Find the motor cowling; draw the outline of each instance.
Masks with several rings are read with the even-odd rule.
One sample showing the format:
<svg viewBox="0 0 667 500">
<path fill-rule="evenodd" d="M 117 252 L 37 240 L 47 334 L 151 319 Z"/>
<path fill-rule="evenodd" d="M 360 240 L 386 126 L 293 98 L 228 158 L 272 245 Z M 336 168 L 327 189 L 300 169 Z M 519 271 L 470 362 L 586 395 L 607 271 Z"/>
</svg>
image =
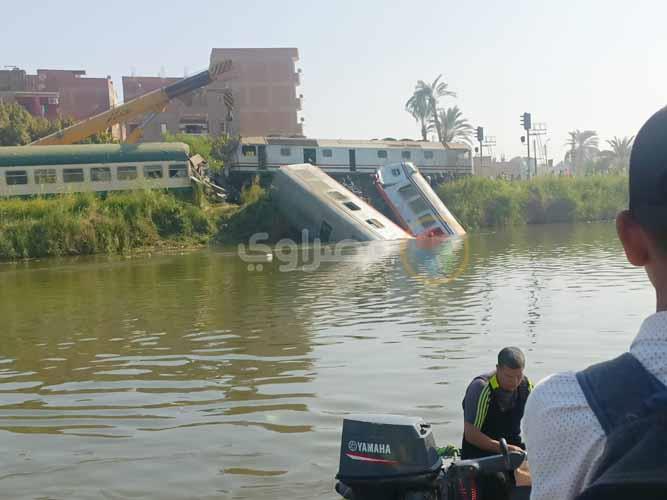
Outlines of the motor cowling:
<svg viewBox="0 0 667 500">
<path fill-rule="evenodd" d="M 341 442 L 339 468 L 336 478 L 343 484 L 337 485 L 337 491 L 344 496 L 355 500 L 380 499 L 437 499 L 444 488 L 444 475 L 442 469 L 442 461 L 438 454 L 431 426 L 421 418 L 389 415 L 348 416 L 344 421 Z"/>
</svg>

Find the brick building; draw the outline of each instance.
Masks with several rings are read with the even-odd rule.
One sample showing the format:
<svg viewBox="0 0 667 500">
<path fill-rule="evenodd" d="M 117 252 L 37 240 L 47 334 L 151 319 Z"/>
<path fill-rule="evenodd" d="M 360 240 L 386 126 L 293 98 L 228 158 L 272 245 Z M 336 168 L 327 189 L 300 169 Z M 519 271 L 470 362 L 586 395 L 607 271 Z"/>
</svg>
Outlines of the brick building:
<svg viewBox="0 0 667 500">
<path fill-rule="evenodd" d="M 224 132 L 246 136 L 282 135 L 287 136 L 304 134 L 297 114 L 301 109 L 301 96 L 297 95 L 297 88 L 300 84 L 300 73 L 296 71 L 295 64 L 298 59 L 298 50 L 294 48 L 242 48 L 238 49 L 212 49 L 211 63 L 221 62 L 227 59 L 232 60 L 232 70 L 220 80 L 183 98 L 175 99 L 145 127 L 143 136 L 145 141 L 159 140 L 165 132 L 176 133 L 210 134 L 217 135 Z M 178 78 L 138 77 L 125 77 L 123 79 L 123 89 L 125 102 L 151 91 L 179 80 Z M 233 98 L 233 106 L 230 114 L 223 95 L 230 91 Z M 132 131 L 143 119 L 137 118 L 127 124 L 128 133 Z"/>
<path fill-rule="evenodd" d="M 89 117 L 109 109 L 117 104 L 117 100 L 112 81 L 110 77 L 102 78 L 87 78 L 84 70 L 59 70 L 39 69 L 35 75 L 27 74 L 24 70 L 16 69 L 0 71 L 0 99 L 4 102 L 17 102 L 25 107 L 32 115 L 44 117 L 51 119 L 69 117 L 78 120 Z"/>
</svg>

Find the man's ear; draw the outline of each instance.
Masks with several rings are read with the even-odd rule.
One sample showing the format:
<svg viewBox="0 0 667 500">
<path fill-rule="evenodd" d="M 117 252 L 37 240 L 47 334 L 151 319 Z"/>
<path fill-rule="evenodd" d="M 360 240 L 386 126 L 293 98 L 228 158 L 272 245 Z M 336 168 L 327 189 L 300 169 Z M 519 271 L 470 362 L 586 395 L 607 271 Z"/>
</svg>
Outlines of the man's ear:
<svg viewBox="0 0 667 500">
<path fill-rule="evenodd" d="M 616 221 L 617 234 L 624 248 L 628 261 L 633 265 L 641 267 L 645 266 L 650 260 L 649 243 L 648 239 L 649 237 L 639 223 L 636 221 L 628 210 L 624 210 L 618 214 Z"/>
</svg>

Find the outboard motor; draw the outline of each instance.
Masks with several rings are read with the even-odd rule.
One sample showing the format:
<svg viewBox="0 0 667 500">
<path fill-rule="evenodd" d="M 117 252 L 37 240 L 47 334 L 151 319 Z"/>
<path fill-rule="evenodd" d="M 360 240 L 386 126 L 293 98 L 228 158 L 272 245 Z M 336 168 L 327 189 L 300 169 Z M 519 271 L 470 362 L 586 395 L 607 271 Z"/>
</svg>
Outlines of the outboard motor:
<svg viewBox="0 0 667 500">
<path fill-rule="evenodd" d="M 335 490 L 347 500 L 484 500 L 484 496 L 477 486 L 479 475 L 511 472 L 517 468 L 525 461 L 526 453 L 509 452 L 505 441 L 501 440 L 502 454 L 474 460 L 463 460 L 451 463 L 445 472 L 442 460 L 438 453 L 430 424 L 426 423 L 422 418 L 390 415 L 349 416 L 344 420 L 341 441 L 339 468 Z M 510 498 L 528 498 L 530 490 L 525 488 L 515 488 Z"/>
<path fill-rule="evenodd" d="M 340 458 L 336 489 L 344 498 L 358 500 L 436 500 L 442 497 L 445 486 L 441 459 L 438 455 L 431 427 L 422 418 L 384 415 L 370 415 L 366 416 L 352 416 L 344 419 L 341 443 Z"/>
</svg>

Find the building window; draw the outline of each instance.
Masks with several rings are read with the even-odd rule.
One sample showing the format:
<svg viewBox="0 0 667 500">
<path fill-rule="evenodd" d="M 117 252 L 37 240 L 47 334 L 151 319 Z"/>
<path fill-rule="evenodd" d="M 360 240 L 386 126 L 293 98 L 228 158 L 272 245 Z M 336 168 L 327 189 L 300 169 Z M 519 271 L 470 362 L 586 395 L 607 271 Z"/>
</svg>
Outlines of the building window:
<svg viewBox="0 0 667 500">
<path fill-rule="evenodd" d="M 424 159 L 432 159 L 434 158 L 434 154 L 433 151 L 424 151 Z"/>
<path fill-rule="evenodd" d="M 186 164 L 173 164 L 169 166 L 169 178 L 188 178 L 188 170 Z"/>
<path fill-rule="evenodd" d="M 380 229 L 384 228 L 384 225 L 375 219 L 369 219 L 365 221 L 370 225 L 376 228 Z"/>
<path fill-rule="evenodd" d="M 377 157 L 381 159 L 386 159 L 387 157 L 387 151 L 385 150 L 378 150 L 377 153 Z"/>
<path fill-rule="evenodd" d="M 75 168 L 71 169 L 63 169 L 63 181 L 66 183 L 75 183 L 84 182 L 84 173 L 82 168 Z"/>
<path fill-rule="evenodd" d="M 287 147 L 282 147 L 280 150 L 281 157 L 282 156 L 291 156 L 291 148 Z"/>
<path fill-rule="evenodd" d="M 23 171 L 6 171 L 5 176 L 7 185 L 24 185 L 28 184 L 28 178 L 27 173 L 24 169 Z"/>
<path fill-rule="evenodd" d="M 167 125 L 166 123 L 162 123 L 160 124 L 161 134 L 163 135 L 167 134 L 168 130 Z"/>
<path fill-rule="evenodd" d="M 36 169 L 34 173 L 35 179 L 35 184 L 53 184 L 57 182 L 57 175 L 55 169 Z"/>
<path fill-rule="evenodd" d="M 111 181 L 111 169 L 108 167 L 96 167 L 91 169 L 91 182 L 107 182 Z"/>
<path fill-rule="evenodd" d="M 163 176 L 163 171 L 162 166 L 158 165 L 148 165 L 143 167 L 144 177 L 150 179 L 161 179 Z"/>
<path fill-rule="evenodd" d="M 242 146 L 242 155 L 246 157 L 256 157 L 256 146 L 244 145 L 246 146 Z"/>
<path fill-rule="evenodd" d="M 409 151 L 402 151 L 401 155 L 403 159 L 410 159 L 411 157 L 411 152 Z"/>
<path fill-rule="evenodd" d="M 117 180 L 120 181 L 134 180 L 138 178 L 137 169 L 135 166 L 128 166 L 124 167 L 117 167 Z"/>
<path fill-rule="evenodd" d="M 330 149 L 323 149 L 322 152 L 322 156 L 324 157 L 331 158 L 332 156 L 332 150 Z"/>
</svg>

